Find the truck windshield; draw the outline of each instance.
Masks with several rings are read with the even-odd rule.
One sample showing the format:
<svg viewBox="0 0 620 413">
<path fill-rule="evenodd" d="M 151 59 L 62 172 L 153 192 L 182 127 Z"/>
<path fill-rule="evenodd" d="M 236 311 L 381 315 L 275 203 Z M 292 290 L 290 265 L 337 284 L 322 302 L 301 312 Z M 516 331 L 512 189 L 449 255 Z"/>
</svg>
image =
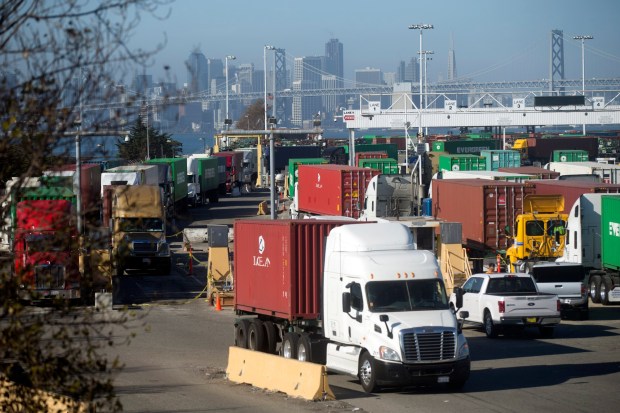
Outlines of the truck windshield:
<svg viewBox="0 0 620 413">
<path fill-rule="evenodd" d="M 533 279 L 529 277 L 513 277 L 491 278 L 486 291 L 493 294 L 504 293 L 519 293 L 536 294 L 537 292 Z"/>
<path fill-rule="evenodd" d="M 120 218 L 120 227 L 122 231 L 127 232 L 160 232 L 164 230 L 163 225 L 163 221 L 158 218 Z"/>
<path fill-rule="evenodd" d="M 366 286 L 366 292 L 368 299 L 368 307 L 371 312 L 398 312 L 422 310 L 435 309 L 448 309 L 448 302 L 443 283 L 440 279 L 431 279 L 429 280 L 419 280 L 379 281 L 369 282 Z"/>
</svg>

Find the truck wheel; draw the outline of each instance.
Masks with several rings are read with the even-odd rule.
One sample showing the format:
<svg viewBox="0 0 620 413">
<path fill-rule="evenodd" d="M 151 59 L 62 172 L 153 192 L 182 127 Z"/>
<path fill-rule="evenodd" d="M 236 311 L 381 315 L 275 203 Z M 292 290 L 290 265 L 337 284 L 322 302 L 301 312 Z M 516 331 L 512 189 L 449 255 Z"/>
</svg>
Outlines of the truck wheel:
<svg viewBox="0 0 620 413">
<path fill-rule="evenodd" d="M 297 359 L 297 348 L 299 337 L 296 333 L 290 332 L 284 333 L 281 349 L 281 355 L 286 358 L 293 359 Z"/>
<path fill-rule="evenodd" d="M 235 346 L 242 348 L 248 348 L 248 331 L 250 323 L 248 319 L 241 319 L 236 322 L 235 327 Z"/>
<path fill-rule="evenodd" d="M 300 361 L 312 362 L 312 357 L 311 342 L 308 334 L 302 333 L 299 339 L 297 349 L 297 359 Z"/>
<path fill-rule="evenodd" d="M 600 303 L 600 294 L 601 282 L 601 278 L 599 275 L 595 275 L 590 278 L 590 286 L 589 290 L 590 298 L 591 299 L 593 303 Z"/>
<path fill-rule="evenodd" d="M 612 289 L 612 283 L 609 277 L 605 276 L 601 278 L 600 289 L 600 300 L 601 304 L 605 305 L 609 305 L 609 296 Z"/>
<path fill-rule="evenodd" d="M 371 393 L 379 390 L 380 388 L 376 382 L 376 378 L 375 359 L 367 352 L 365 352 L 361 355 L 359 364 L 358 375 L 360 382 L 363 388 L 366 393 Z"/>
<path fill-rule="evenodd" d="M 498 335 L 498 329 L 494 324 L 492 317 L 489 311 L 487 310 L 484 314 L 484 325 L 485 333 L 488 338 L 496 338 Z"/>
<path fill-rule="evenodd" d="M 270 321 L 263 321 L 263 327 L 265 331 L 266 345 L 266 352 L 270 354 L 276 354 L 277 343 L 278 339 L 278 332 L 274 323 Z"/>
<path fill-rule="evenodd" d="M 169 260 L 166 260 L 162 268 L 162 271 L 163 275 L 170 275 L 171 269 L 171 259 L 167 259 Z"/>
<path fill-rule="evenodd" d="M 260 319 L 255 319 L 251 321 L 248 330 L 248 349 L 256 351 L 264 352 L 266 349 L 265 335 L 263 323 Z"/>
</svg>

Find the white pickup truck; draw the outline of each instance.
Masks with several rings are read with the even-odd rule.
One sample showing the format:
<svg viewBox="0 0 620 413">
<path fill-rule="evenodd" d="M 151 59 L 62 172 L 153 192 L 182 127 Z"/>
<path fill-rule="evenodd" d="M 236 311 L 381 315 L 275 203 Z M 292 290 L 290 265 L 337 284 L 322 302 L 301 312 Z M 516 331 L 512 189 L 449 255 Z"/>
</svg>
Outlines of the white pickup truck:
<svg viewBox="0 0 620 413">
<path fill-rule="evenodd" d="M 514 326 L 520 327 L 537 326 L 542 336 L 549 337 L 553 335 L 555 326 L 560 323 L 561 318 L 560 314 L 561 304 L 557 295 L 539 292 L 533 279 L 530 275 L 522 273 L 495 273 L 493 274 L 474 274 L 465 282 L 461 288 L 463 295 L 463 305 L 461 309 L 456 308 L 456 291 L 451 295 L 450 303 L 457 311 L 463 310 L 469 313 L 466 322 L 483 325 L 487 337 L 494 338 L 501 332 L 503 327 Z"/>
</svg>

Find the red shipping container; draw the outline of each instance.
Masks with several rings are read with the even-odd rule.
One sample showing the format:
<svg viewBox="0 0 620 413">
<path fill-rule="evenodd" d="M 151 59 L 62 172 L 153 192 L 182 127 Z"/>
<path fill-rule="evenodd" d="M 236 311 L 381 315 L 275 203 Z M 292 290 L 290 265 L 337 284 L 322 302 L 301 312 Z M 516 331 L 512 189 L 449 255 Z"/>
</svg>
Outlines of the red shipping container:
<svg viewBox="0 0 620 413">
<path fill-rule="evenodd" d="M 522 166 L 520 167 L 512 167 L 498 168 L 498 171 L 502 172 L 513 173 L 518 173 L 523 174 L 532 175 L 536 177 L 536 179 L 555 179 L 560 176 L 560 172 L 551 171 L 541 167 L 531 166 Z"/>
<path fill-rule="evenodd" d="M 570 180 L 534 180 L 526 183 L 526 185 L 531 186 L 538 195 L 564 195 L 564 213 L 569 213 L 574 203 L 581 195 L 591 193 L 620 193 L 620 184 L 611 184 L 588 181 Z"/>
<path fill-rule="evenodd" d="M 234 221 L 235 242 L 234 246 L 235 310 L 274 316 L 290 320 L 299 319 L 317 319 L 321 313 L 322 297 L 324 250 L 326 237 L 333 228 L 347 224 L 359 224 L 352 221 L 310 220 L 269 220 L 246 219 Z"/>
<path fill-rule="evenodd" d="M 298 170 L 298 207 L 300 212 L 304 212 L 321 215 L 329 215 L 359 218 L 360 214 L 364 207 L 365 192 L 369 182 L 374 176 L 378 175 L 379 171 L 374 169 L 354 167 L 343 165 L 299 165 Z"/>
<path fill-rule="evenodd" d="M 506 250 L 513 242 L 507 237 L 507 233 L 512 235 L 517 216 L 522 213 L 524 197 L 535 192 L 533 187 L 527 187 L 522 183 L 517 183 L 476 179 L 457 179 L 453 180 L 439 179 L 434 179 L 432 183 L 432 200 L 433 216 L 451 222 L 462 222 L 462 242 L 465 246 L 478 250 Z"/>
<path fill-rule="evenodd" d="M 359 167 L 359 163 L 360 159 L 384 159 L 388 157 L 387 153 L 383 151 L 384 152 L 356 152 L 355 155 L 355 165 Z"/>
</svg>

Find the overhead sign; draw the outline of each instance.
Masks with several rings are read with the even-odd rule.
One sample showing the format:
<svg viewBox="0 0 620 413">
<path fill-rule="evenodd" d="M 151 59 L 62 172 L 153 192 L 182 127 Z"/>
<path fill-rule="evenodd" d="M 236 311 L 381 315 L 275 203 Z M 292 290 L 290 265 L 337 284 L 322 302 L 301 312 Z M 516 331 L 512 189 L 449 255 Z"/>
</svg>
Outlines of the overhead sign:
<svg viewBox="0 0 620 413">
<path fill-rule="evenodd" d="M 523 98 L 516 98 L 514 99 L 513 100 L 513 109 L 520 109 L 525 108 L 525 99 Z"/>
<path fill-rule="evenodd" d="M 605 106 L 605 98 L 603 97 L 593 97 L 592 100 L 594 109 L 603 109 Z"/>
<path fill-rule="evenodd" d="M 444 109 L 447 111 L 453 112 L 456 111 L 457 107 L 457 103 L 456 100 L 445 100 L 444 103 Z"/>
<path fill-rule="evenodd" d="M 381 102 L 379 101 L 369 101 L 368 104 L 368 113 L 371 114 L 380 114 L 381 110 Z"/>
</svg>

